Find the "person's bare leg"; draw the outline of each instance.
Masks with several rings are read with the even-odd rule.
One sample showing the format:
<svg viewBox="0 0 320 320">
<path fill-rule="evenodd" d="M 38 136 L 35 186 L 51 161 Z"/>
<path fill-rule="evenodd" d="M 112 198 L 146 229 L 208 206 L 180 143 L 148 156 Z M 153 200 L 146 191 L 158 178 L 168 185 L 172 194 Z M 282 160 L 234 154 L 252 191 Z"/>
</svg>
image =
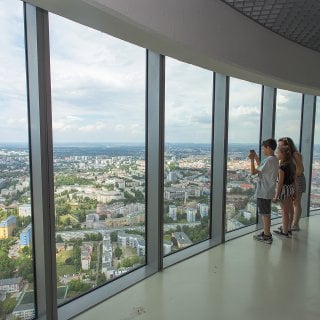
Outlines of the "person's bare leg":
<svg viewBox="0 0 320 320">
<path fill-rule="evenodd" d="M 296 193 L 295 198 L 293 203 L 294 209 L 294 214 L 292 226 L 299 226 L 299 222 L 301 217 L 302 208 L 301 206 L 301 202 L 302 194 L 300 193 Z"/>
<path fill-rule="evenodd" d="M 288 225 L 288 231 L 291 231 L 292 225 L 293 227 L 294 213 L 294 208 L 293 201 L 292 199 L 288 199 L 287 205 L 288 213 L 288 220 L 289 218 Z"/>
<path fill-rule="evenodd" d="M 285 199 L 281 201 L 282 217 L 282 232 L 286 234 L 288 233 L 289 218 L 288 209 L 288 200 L 291 201 L 291 199 Z"/>
<path fill-rule="evenodd" d="M 263 226 L 264 234 L 268 236 L 271 234 L 270 230 L 271 220 L 271 216 L 269 215 L 261 215 L 263 223 Z"/>
</svg>

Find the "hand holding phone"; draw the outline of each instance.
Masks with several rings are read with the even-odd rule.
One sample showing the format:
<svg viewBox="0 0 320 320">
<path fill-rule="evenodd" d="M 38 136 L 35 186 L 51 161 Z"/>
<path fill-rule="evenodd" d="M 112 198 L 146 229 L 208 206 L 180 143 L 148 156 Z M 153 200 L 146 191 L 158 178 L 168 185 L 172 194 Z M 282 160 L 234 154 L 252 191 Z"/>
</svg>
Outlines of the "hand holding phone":
<svg viewBox="0 0 320 320">
<path fill-rule="evenodd" d="M 249 156 L 248 154 L 249 159 L 253 160 L 254 159 L 256 155 L 255 150 L 251 149 L 249 152 Z"/>
</svg>

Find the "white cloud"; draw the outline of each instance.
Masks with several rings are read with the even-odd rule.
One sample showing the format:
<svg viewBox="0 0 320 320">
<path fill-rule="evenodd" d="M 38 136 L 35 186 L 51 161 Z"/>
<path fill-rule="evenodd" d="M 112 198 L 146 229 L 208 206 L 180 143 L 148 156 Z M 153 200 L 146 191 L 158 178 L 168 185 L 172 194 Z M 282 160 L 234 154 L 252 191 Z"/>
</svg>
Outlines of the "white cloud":
<svg viewBox="0 0 320 320">
<path fill-rule="evenodd" d="M 275 136 L 277 139 L 281 137 L 288 136 L 292 138 L 297 145 L 298 145 L 300 138 L 301 115 L 302 105 L 302 94 L 294 92 L 283 90 L 278 89 L 277 92 L 276 115 L 275 132 Z"/>
<path fill-rule="evenodd" d="M 198 142 L 209 143 L 211 139 L 212 100 L 213 73 L 207 70 L 166 57 L 166 73 L 165 128 L 165 136 L 166 142 Z"/>
<path fill-rule="evenodd" d="M 230 78 L 230 85 L 229 108 L 229 116 L 228 139 L 229 143 L 259 143 L 260 127 L 261 101 L 261 86 L 257 84 L 234 78 Z"/>
<path fill-rule="evenodd" d="M 57 142 L 66 139 L 80 141 L 84 139 L 116 141 L 133 141 L 137 139 L 143 141 L 144 137 L 137 128 L 145 126 L 145 50 L 84 26 L 50 14 L 52 87 L 54 135 Z M 81 125 L 65 120 L 66 116 L 77 118 Z M 58 130 L 74 130 L 67 136 L 61 136 Z M 106 135 L 101 135 L 102 131 Z"/>
<path fill-rule="evenodd" d="M 106 129 L 107 127 L 108 126 L 104 123 L 100 122 L 96 122 L 96 123 L 91 125 L 87 125 L 79 127 L 79 131 L 88 132 L 102 131 Z"/>
<path fill-rule="evenodd" d="M 60 17 L 50 14 L 50 36 L 53 124 L 54 138 L 55 142 L 80 141 L 118 142 L 123 141 L 133 142 L 145 141 L 145 49 L 133 45 Z M 213 72 L 166 57 L 166 90 L 165 129 L 166 141 L 183 142 L 211 142 L 212 96 Z M 23 17 L 22 2 L 16 1 L 0 0 L 0 61 L 0 81 L 1 85 L 0 104 L 0 140 L 5 141 L 27 141 L 27 111 L 25 70 Z M 237 79 L 230 78 L 229 142 L 254 142 L 259 138 L 261 86 L 256 84 Z M 301 94 L 282 90 L 277 91 L 276 136 L 289 135 L 297 141 L 300 131 L 301 103 Z M 315 128 L 319 131 L 319 122 Z M 315 134 L 315 141 L 319 140 Z"/>
<path fill-rule="evenodd" d="M 289 98 L 285 93 L 281 93 L 281 90 L 278 90 L 277 95 L 277 105 L 280 106 L 287 104 L 289 100 Z"/>
<path fill-rule="evenodd" d="M 19 1 L 12 1 L 0 0 L 0 65 L 0 107 L 1 111 L 0 118 L 0 141 L 9 142 L 21 141 L 25 142 L 28 140 L 27 117 L 26 78 L 25 73 L 24 33 L 23 16 L 23 3 Z"/>
</svg>

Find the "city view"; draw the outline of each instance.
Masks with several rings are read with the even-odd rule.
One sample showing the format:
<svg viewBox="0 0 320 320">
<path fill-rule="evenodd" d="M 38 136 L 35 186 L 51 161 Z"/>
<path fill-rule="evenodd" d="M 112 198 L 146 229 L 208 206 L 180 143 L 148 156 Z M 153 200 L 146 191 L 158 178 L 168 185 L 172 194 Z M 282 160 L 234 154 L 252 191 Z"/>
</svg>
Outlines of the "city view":
<svg viewBox="0 0 320 320">
<path fill-rule="evenodd" d="M 150 263 L 146 258 L 146 195 L 147 191 L 146 170 L 146 128 L 154 123 L 147 123 L 146 98 L 151 91 L 147 77 L 146 49 L 49 12 L 49 34 L 50 68 L 51 104 L 53 151 L 53 183 L 57 293 L 58 305 L 62 305 L 102 285 Z M 22 1 L 0 0 L 0 44 L 0 105 L 1 109 L 0 144 L 0 320 L 32 319 L 36 316 L 34 258 L 36 254 L 33 244 L 33 214 L 30 173 L 30 155 L 28 139 L 38 147 L 38 143 L 30 133 L 38 122 L 33 119 L 28 95 L 33 94 L 27 83 L 25 25 Z M 214 157 L 212 152 L 213 112 L 213 71 L 165 56 L 164 130 L 163 211 L 163 255 L 167 256 L 210 238 L 211 212 L 217 207 L 212 201 L 216 182 L 211 180 Z M 228 118 L 224 127 L 227 132 L 227 153 L 225 194 L 226 233 L 256 223 L 256 203 L 254 197 L 256 177 L 251 175 L 248 151 L 254 148 L 258 153 L 261 121 L 261 85 L 229 76 L 228 101 Z M 297 143 L 300 139 L 302 93 L 277 89 L 276 106 L 275 137 L 290 136 Z M 310 204 L 311 210 L 320 208 L 320 160 L 319 121 L 315 120 L 315 126 Z M 280 217 L 279 203 L 272 206 L 272 218 Z M 37 276 L 43 271 L 37 259 Z M 319 119 L 319 98 L 316 115 Z"/>
<path fill-rule="evenodd" d="M 143 145 L 129 145 L 111 144 L 107 146 L 99 145 L 57 146 L 54 150 L 54 185 L 56 228 L 56 251 L 58 302 L 62 303 L 145 264 L 145 151 Z M 25 314 L 34 314 L 33 295 L 32 228 L 32 216 L 29 169 L 29 152 L 26 147 L 15 145 L 1 145 L 0 150 L 0 164 L 1 168 L 0 185 L 0 275 L 1 315 L 4 320 L 7 313 L 15 317 L 27 318 Z M 165 156 L 164 193 L 164 237 L 163 250 L 166 255 L 209 238 L 211 154 L 211 146 L 196 144 L 167 144 Z M 247 152 L 254 145 L 229 144 L 226 212 L 228 231 L 242 227 L 256 222 L 256 208 L 254 198 L 255 180 L 250 174 Z M 316 145 L 314 151 L 311 208 L 320 208 L 320 146 Z M 280 214 L 278 207 L 273 206 L 273 218 Z M 20 316 L 23 309 L 24 316 Z"/>
</svg>

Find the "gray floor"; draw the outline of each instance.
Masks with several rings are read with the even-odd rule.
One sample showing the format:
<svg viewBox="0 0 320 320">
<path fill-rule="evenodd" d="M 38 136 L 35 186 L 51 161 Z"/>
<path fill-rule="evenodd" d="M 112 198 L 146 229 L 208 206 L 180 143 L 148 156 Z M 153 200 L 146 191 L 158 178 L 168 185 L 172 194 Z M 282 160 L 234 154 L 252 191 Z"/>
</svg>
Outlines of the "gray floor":
<svg viewBox="0 0 320 320">
<path fill-rule="evenodd" d="M 84 313 L 75 319 L 80 320 L 86 319 L 139 320 L 205 320 L 209 319 L 226 320 L 232 319 L 259 320 L 281 319 L 300 320 L 320 320 L 320 216 L 309 217 L 301 220 L 302 231 L 295 233 L 292 239 L 283 239 L 275 236 L 272 246 L 254 241 L 251 234 L 228 242 L 164 270 L 128 289 Z"/>
</svg>

